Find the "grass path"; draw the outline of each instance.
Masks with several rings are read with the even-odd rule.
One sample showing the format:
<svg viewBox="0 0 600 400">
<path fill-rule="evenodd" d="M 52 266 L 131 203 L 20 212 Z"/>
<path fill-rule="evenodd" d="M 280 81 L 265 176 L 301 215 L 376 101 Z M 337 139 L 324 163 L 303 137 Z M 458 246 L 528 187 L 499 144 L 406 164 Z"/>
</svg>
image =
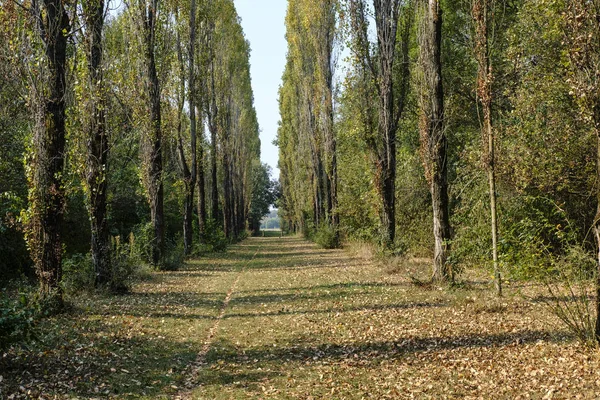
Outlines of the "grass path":
<svg viewBox="0 0 600 400">
<path fill-rule="evenodd" d="M 88 296 L 77 299 L 72 313 L 45 321 L 39 339 L 26 347 L 9 349 L 0 360 L 0 398 L 49 398 L 248 399 L 502 399 L 597 398 L 600 391 L 600 363 L 598 354 L 578 345 L 556 322 L 542 303 L 544 292 L 534 285 L 507 286 L 507 296 L 499 302 L 486 284 L 474 281 L 454 290 L 416 286 L 407 278 L 409 271 L 402 269 L 391 275 L 386 268 L 343 250 L 322 250 L 296 237 L 272 238 L 250 238 L 224 254 L 193 260 L 182 271 L 155 274 L 150 280 L 136 286 L 131 294 L 119 297 Z"/>
</svg>

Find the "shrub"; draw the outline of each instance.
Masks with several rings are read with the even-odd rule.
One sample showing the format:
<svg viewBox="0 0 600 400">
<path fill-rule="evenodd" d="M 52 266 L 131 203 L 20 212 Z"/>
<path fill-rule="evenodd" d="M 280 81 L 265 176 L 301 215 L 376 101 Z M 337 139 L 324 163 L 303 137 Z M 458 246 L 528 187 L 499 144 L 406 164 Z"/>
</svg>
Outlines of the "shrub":
<svg viewBox="0 0 600 400">
<path fill-rule="evenodd" d="M 63 260 L 63 274 L 61 282 L 62 288 L 66 294 L 72 294 L 94 290 L 95 275 L 91 258 L 91 254 L 87 254 L 75 254 Z"/>
<path fill-rule="evenodd" d="M 154 229 L 151 221 L 146 223 L 142 223 L 136 226 L 133 232 L 130 236 L 131 256 L 138 259 L 143 262 L 148 264 L 152 264 L 152 243 L 154 239 Z M 134 239 L 132 241 L 132 234 Z"/>
<path fill-rule="evenodd" d="M 333 227 L 328 224 L 322 224 L 317 230 L 314 236 L 314 241 L 321 247 L 327 249 L 340 248 L 339 232 Z"/>
<path fill-rule="evenodd" d="M 212 219 L 207 221 L 204 233 L 202 239 L 202 243 L 197 250 L 199 253 L 214 252 L 222 252 L 226 251 L 229 242 L 220 226 Z"/>
<path fill-rule="evenodd" d="M 184 254 L 183 241 L 179 236 L 177 239 L 166 241 L 165 251 L 163 263 L 160 270 L 169 271 L 174 271 L 179 269 L 183 265 L 184 261 Z"/>
<path fill-rule="evenodd" d="M 551 278 L 546 280 L 546 287 L 549 294 L 548 298 L 543 299 L 553 313 L 559 318 L 569 331 L 585 344 L 597 347 L 598 343 L 595 334 L 596 315 L 594 298 L 596 273 L 595 268 L 590 270 L 591 265 L 595 265 L 595 261 L 591 255 L 587 254 L 581 249 L 573 248 L 570 254 L 561 259 L 555 270 L 555 274 Z"/>
<path fill-rule="evenodd" d="M 135 279 L 139 278 L 144 264 L 140 257 L 135 236 L 131 233 L 127 242 L 122 242 L 119 236 L 113 237 L 111 240 L 112 249 L 111 254 L 111 281 L 106 289 L 116 293 L 122 293 L 127 291 Z M 76 254 L 66 258 L 63 262 L 63 277 L 61 283 L 64 292 L 71 295 L 84 292 L 92 292 L 95 288 L 95 274 L 90 253 L 85 254 Z"/>
<path fill-rule="evenodd" d="M 0 350 L 15 342 L 29 338 L 33 332 L 36 309 L 31 306 L 27 293 L 19 292 L 15 295 L 11 295 L 6 289 L 0 292 Z"/>
<path fill-rule="evenodd" d="M 114 292 L 120 293 L 128 291 L 134 279 L 139 276 L 143 263 L 138 254 L 135 247 L 136 241 L 134 233 L 130 233 L 128 242 L 123 243 L 118 236 L 112 238 L 113 250 L 111 254 L 111 259 L 112 277 L 110 285 L 110 289 Z"/>
</svg>

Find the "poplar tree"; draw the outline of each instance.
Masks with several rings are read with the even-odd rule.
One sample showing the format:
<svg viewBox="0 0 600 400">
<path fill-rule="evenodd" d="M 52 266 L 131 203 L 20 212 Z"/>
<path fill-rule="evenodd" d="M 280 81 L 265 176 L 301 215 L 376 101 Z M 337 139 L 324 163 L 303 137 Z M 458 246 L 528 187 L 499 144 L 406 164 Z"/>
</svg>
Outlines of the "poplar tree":
<svg viewBox="0 0 600 400">
<path fill-rule="evenodd" d="M 412 15 L 410 2 L 399 0 L 373 0 L 373 9 L 375 20 L 376 43 L 374 48 L 369 39 L 368 30 L 368 6 L 365 0 L 349 0 L 351 25 L 353 38 L 352 50 L 359 67 L 370 79 L 377 95 L 377 136 L 365 132 L 365 139 L 374 155 L 376 173 L 375 182 L 382 206 L 380 217 L 382 229 L 382 242 L 387 248 L 393 244 L 396 236 L 396 145 L 399 122 L 403 115 L 409 90 L 410 74 L 408 52 Z M 402 15 L 401 31 L 398 30 Z M 394 73 L 398 69 L 400 73 Z"/>
<path fill-rule="evenodd" d="M 478 66 L 477 89 L 477 96 L 483 111 L 482 135 L 484 147 L 483 152 L 483 163 L 487 174 L 489 189 L 490 213 L 490 221 L 492 241 L 492 255 L 497 296 L 502 296 L 502 284 L 498 258 L 498 233 L 497 210 L 495 154 L 495 135 L 492 120 L 493 93 L 492 88 L 494 77 L 491 58 L 490 31 L 493 15 L 492 0 L 474 0 L 472 6 L 472 14 L 475 27 L 475 55 Z"/>
<path fill-rule="evenodd" d="M 144 167 L 144 181 L 149 199 L 151 215 L 151 222 L 153 227 L 152 250 L 152 263 L 158 267 L 163 261 L 164 251 L 165 229 L 164 212 L 163 163 L 161 103 L 161 89 L 157 71 L 156 54 L 158 27 L 160 23 L 159 12 L 160 0 L 134 0 L 133 4 L 135 17 L 141 29 L 143 49 L 143 56 L 146 70 L 144 71 L 145 85 L 147 95 L 149 120 L 147 128 L 142 137 L 142 152 Z"/>
<path fill-rule="evenodd" d="M 55 296 L 59 303 L 62 303 L 62 291 L 59 284 L 62 276 L 62 252 L 61 232 L 65 202 L 65 192 L 63 176 L 65 162 L 67 93 L 67 74 L 69 55 L 67 48 L 72 26 L 72 21 L 67 8 L 68 4 L 61 0 L 32 1 L 30 13 L 37 40 L 41 45 L 38 68 L 31 76 L 30 83 L 34 120 L 32 149 L 29 160 L 30 169 L 28 179 L 30 187 L 28 220 L 26 238 L 40 283 L 41 294 L 45 297 Z"/>
<path fill-rule="evenodd" d="M 430 187 L 433 211 L 433 228 L 434 244 L 433 281 L 447 281 L 453 279 L 453 272 L 448 263 L 448 258 L 450 247 L 450 232 L 448 186 L 448 164 L 447 141 L 444 116 L 444 92 L 442 78 L 441 47 L 442 41 L 442 12 L 439 0 L 428 0 L 424 7 L 424 12 L 419 33 L 421 82 L 420 97 L 421 118 L 420 123 L 421 139 L 426 177 Z"/>
<path fill-rule="evenodd" d="M 85 100 L 85 128 L 87 132 L 85 139 L 87 147 L 86 168 L 85 175 L 89 200 L 89 209 L 91 229 L 91 252 L 95 275 L 95 285 L 100 286 L 110 284 L 112 279 L 110 244 L 108 225 L 107 205 L 108 185 L 107 179 L 108 169 L 109 143 L 106 122 L 107 103 L 103 69 L 103 56 L 104 52 L 103 39 L 104 18 L 106 13 L 104 0 L 82 0 L 83 19 L 85 30 L 84 44 L 87 63 L 87 89 L 88 96 Z"/>
</svg>

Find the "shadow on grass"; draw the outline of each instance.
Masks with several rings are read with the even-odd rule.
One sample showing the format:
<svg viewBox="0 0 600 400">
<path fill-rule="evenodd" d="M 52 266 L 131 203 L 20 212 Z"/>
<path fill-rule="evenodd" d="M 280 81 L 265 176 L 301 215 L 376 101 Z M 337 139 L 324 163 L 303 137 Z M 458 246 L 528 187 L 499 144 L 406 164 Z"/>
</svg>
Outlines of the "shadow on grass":
<svg viewBox="0 0 600 400">
<path fill-rule="evenodd" d="M 216 319 L 216 310 L 221 308 L 226 294 L 215 292 L 204 293 L 186 292 L 168 292 L 166 293 L 147 292 L 143 293 L 131 293 L 118 298 L 112 298 L 106 303 L 97 305 L 93 310 L 86 311 L 86 315 L 108 316 L 106 315 L 152 318 L 208 319 Z M 185 312 L 178 312 L 173 310 L 180 310 L 184 308 Z M 206 314 L 200 314 L 203 310 Z"/>
<path fill-rule="evenodd" d="M 420 308 L 431 308 L 444 307 L 448 306 L 448 303 L 438 302 L 439 303 L 419 302 L 415 302 L 413 303 L 387 304 L 375 304 L 359 306 L 343 307 L 332 307 L 324 309 L 313 309 L 291 310 L 284 307 L 280 310 L 276 311 L 239 313 L 231 313 L 225 314 L 223 318 L 227 319 L 234 318 L 249 318 L 294 315 L 309 315 L 341 313 L 339 314 L 355 312 L 369 311 L 398 310 Z"/>
<path fill-rule="evenodd" d="M 112 325 L 96 320 L 79 321 L 75 318 L 66 318 L 62 317 L 53 322 L 60 327 L 60 334 L 47 335 L 23 348 L 11 348 L 0 359 L 0 369 L 3 378 L 0 382 L 0 398 L 7 398 L 11 394 L 17 394 L 17 398 L 69 398 L 74 397 L 97 398 L 115 397 L 120 398 L 150 396 L 173 392 L 172 386 L 178 384 L 187 365 L 195 359 L 198 351 L 190 343 L 169 341 L 159 337 L 129 336 Z M 22 391 L 21 386 L 32 392 L 28 393 Z"/>
<path fill-rule="evenodd" d="M 297 251 L 299 250 L 283 252 L 279 251 L 273 251 L 269 252 L 265 251 L 258 254 L 253 259 L 260 260 L 280 259 L 293 258 L 309 258 L 330 256 L 335 253 L 323 251 L 315 251 L 314 248 L 307 248 L 306 251 Z"/>
<path fill-rule="evenodd" d="M 245 387 L 252 387 L 262 379 L 269 376 L 264 373 L 254 373 L 257 369 L 262 371 L 269 370 L 270 376 L 286 374 L 290 363 L 300 363 L 305 370 L 313 364 L 343 362 L 349 365 L 358 365 L 362 368 L 369 364 L 376 365 L 383 360 L 400 360 L 416 353 L 475 348 L 491 348 L 505 346 L 522 346 L 540 341 L 560 343 L 570 341 L 574 338 L 564 332 L 550 331 L 524 330 L 517 332 L 507 332 L 498 334 L 439 337 L 412 337 L 390 341 L 368 342 L 356 342 L 344 345 L 328 343 L 314 344 L 304 338 L 297 338 L 286 345 L 277 347 L 266 345 L 255 348 L 240 349 L 228 341 L 222 339 L 216 342 L 207 355 L 206 371 L 201 376 L 200 385 L 213 385 L 234 384 Z"/>
<path fill-rule="evenodd" d="M 562 303 L 577 303 L 593 305 L 595 302 L 596 296 L 591 295 L 569 295 L 557 296 L 543 295 L 539 295 L 532 297 L 524 297 L 529 301 L 533 303 L 540 303 L 552 305 L 556 304 L 557 302 Z"/>
<path fill-rule="evenodd" d="M 346 282 L 348 283 L 325 284 L 321 285 L 278 288 L 267 288 L 263 289 L 241 290 L 237 293 L 253 293 L 272 292 L 293 291 L 316 290 L 354 289 L 379 288 L 408 287 L 412 286 L 411 284 L 404 282 L 396 283 L 374 282 Z"/>
<path fill-rule="evenodd" d="M 435 337 L 411 337 L 390 341 L 366 342 L 356 342 L 349 344 L 333 344 L 329 343 L 313 344 L 302 338 L 297 338 L 293 340 L 286 346 L 273 347 L 269 345 L 261 347 L 246 349 L 242 353 L 230 344 L 221 342 L 213 347 L 207 356 L 207 362 L 226 362 L 240 364 L 274 360 L 279 362 L 296 360 L 312 362 L 317 361 L 333 361 L 347 359 L 376 362 L 382 359 L 398 359 L 414 353 L 423 352 L 432 352 L 465 348 L 488 348 L 508 346 L 521 346 L 538 342 L 565 343 L 574 340 L 573 336 L 563 331 L 522 330 L 517 332 L 507 332 L 495 334 L 475 334 L 459 336 Z"/>
<path fill-rule="evenodd" d="M 431 308 L 448 307 L 450 303 L 444 302 L 420 302 L 389 304 L 372 304 L 357 306 L 335 307 L 330 307 L 322 309 L 290 309 L 290 300 L 294 299 L 292 297 L 282 301 L 282 308 L 276 311 L 236 312 L 228 312 L 223 317 L 224 319 L 241 318 L 259 318 L 292 315 L 302 315 L 341 314 L 355 312 L 393 310 L 404 310 L 418 308 Z M 180 313 L 166 310 L 162 311 L 153 309 L 151 305 L 146 308 L 129 309 L 120 311 L 116 310 L 106 311 L 100 315 L 110 315 L 132 317 L 167 318 L 186 320 L 217 320 L 216 314 L 201 314 L 196 312 L 184 313 Z M 308 299 L 308 296 L 304 296 L 296 299 Z M 238 305 L 246 303 L 238 302 Z"/>
</svg>

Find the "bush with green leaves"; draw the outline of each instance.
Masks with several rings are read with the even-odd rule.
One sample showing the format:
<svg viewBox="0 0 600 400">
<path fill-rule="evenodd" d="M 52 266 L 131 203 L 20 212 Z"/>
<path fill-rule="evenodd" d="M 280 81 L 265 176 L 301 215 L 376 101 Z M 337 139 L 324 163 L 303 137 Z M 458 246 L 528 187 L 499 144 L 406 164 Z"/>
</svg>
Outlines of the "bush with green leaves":
<svg viewBox="0 0 600 400">
<path fill-rule="evenodd" d="M 579 246 L 580 236 L 570 220 L 564 209 L 553 200 L 543 196 L 532 196 L 522 195 L 509 202 L 504 211 L 504 228 L 501 235 L 500 248 L 501 259 L 511 277 L 518 279 L 545 279 L 550 275 L 557 274 L 557 265 L 561 265 L 561 260 L 569 260 L 573 255 L 573 248 Z"/>
<path fill-rule="evenodd" d="M 136 239 L 134 234 L 130 233 L 129 237 L 127 242 L 122 242 L 119 236 L 113 237 L 112 241 L 113 249 L 111 256 L 111 268 L 112 272 L 110 285 L 110 289 L 114 292 L 127 292 L 134 280 L 139 276 L 144 264 L 135 250 Z"/>
<path fill-rule="evenodd" d="M 179 269 L 183 265 L 184 261 L 184 255 L 183 240 L 181 237 L 177 237 L 171 240 L 167 240 L 165 244 L 165 252 L 162 265 L 161 266 L 161 270 L 166 271 L 174 271 Z"/>
<path fill-rule="evenodd" d="M 153 226 L 151 222 L 147 222 L 136 225 L 130 236 L 130 253 L 132 257 L 136 257 L 142 262 L 149 264 L 152 262 L 152 247 L 151 245 L 154 237 Z"/>
<path fill-rule="evenodd" d="M 63 273 L 61 283 L 63 289 L 66 294 L 76 294 L 76 293 L 92 291 L 94 289 L 95 275 L 90 253 L 86 254 L 75 254 L 63 260 Z"/>
<path fill-rule="evenodd" d="M 135 235 L 131 233 L 128 241 L 122 241 L 119 236 L 113 237 L 111 240 L 112 249 L 111 254 L 111 279 L 106 289 L 114 293 L 123 293 L 128 291 L 134 281 L 142 275 L 144 264 L 140 256 L 140 252 Z M 75 254 L 64 259 L 63 262 L 63 275 L 61 283 L 64 292 L 71 295 L 95 290 L 95 274 L 90 253 L 85 254 Z"/>
<path fill-rule="evenodd" d="M 17 294 L 11 293 L 7 290 L 0 290 L 0 350 L 13 343 L 29 338 L 33 332 L 36 313 L 36 308 L 30 304 L 29 296 L 25 292 L 19 291 Z"/>
<path fill-rule="evenodd" d="M 339 235 L 335 228 L 327 224 L 322 224 L 316 231 L 314 235 L 314 242 L 318 244 L 321 248 L 330 249 L 339 248 L 341 244 L 339 239 Z"/>
<path fill-rule="evenodd" d="M 201 242 L 203 242 L 197 246 L 196 251 L 197 254 L 201 254 L 211 252 L 225 252 L 229 244 L 229 242 L 222 229 L 214 220 L 211 219 L 207 221 Z"/>
</svg>

